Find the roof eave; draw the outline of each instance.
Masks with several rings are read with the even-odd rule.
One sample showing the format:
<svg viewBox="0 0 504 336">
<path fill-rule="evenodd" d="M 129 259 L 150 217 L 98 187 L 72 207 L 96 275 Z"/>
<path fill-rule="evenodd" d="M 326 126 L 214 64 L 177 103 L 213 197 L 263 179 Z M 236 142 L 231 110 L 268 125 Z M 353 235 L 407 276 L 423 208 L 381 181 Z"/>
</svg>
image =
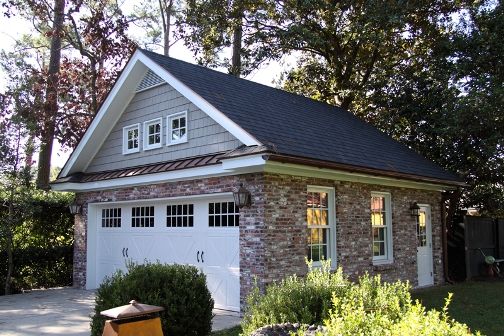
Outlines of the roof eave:
<svg viewBox="0 0 504 336">
<path fill-rule="evenodd" d="M 441 179 L 404 173 L 399 172 L 382 170 L 365 167 L 356 166 L 344 164 L 294 156 L 278 154 L 268 154 L 268 161 L 273 161 L 283 163 L 303 165 L 326 169 L 330 169 L 344 171 L 350 173 L 355 173 L 393 178 L 397 179 L 423 183 L 433 184 L 448 187 L 454 189 L 468 186 L 465 182 L 461 181 Z"/>
</svg>

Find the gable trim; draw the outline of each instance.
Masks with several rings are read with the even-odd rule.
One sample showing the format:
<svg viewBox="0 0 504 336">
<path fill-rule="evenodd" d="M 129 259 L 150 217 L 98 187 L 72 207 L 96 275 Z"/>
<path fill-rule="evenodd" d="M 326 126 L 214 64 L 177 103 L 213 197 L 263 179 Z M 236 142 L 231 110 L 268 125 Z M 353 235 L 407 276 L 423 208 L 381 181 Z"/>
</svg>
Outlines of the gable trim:
<svg viewBox="0 0 504 336">
<path fill-rule="evenodd" d="M 221 112 L 174 76 L 168 71 L 140 51 L 142 56 L 138 59 L 143 63 L 157 75 L 163 79 L 171 86 L 219 124 L 244 144 L 248 146 L 257 146 L 262 144 L 258 140 Z"/>
<path fill-rule="evenodd" d="M 100 139 L 94 139 L 101 142 L 97 143 L 91 144 L 93 136 L 98 128 L 104 125 L 104 120 L 107 115 L 107 111 L 113 106 L 118 108 L 122 107 L 121 112 L 112 120 L 113 126 L 118 121 L 124 109 L 135 95 L 135 90 L 136 86 L 131 88 L 130 92 L 122 88 L 132 76 L 139 80 L 145 75 L 147 69 L 138 67 L 137 62 L 141 54 L 136 50 L 122 71 L 114 85 L 108 94 L 105 100 L 100 107 L 85 133 L 72 153 L 62 169 L 59 176 L 64 177 L 71 173 L 75 173 L 72 170 L 81 158 L 83 151 L 87 149 L 92 153 L 85 161 L 81 163 L 82 169 L 79 170 L 84 171 L 103 144 L 106 138 L 112 129 L 111 126 L 106 132 L 108 134 Z"/>
<path fill-rule="evenodd" d="M 165 69 L 153 61 L 139 50 L 136 50 L 126 65 L 80 141 L 63 167 L 59 177 L 65 177 L 71 174 L 85 171 L 92 160 L 99 150 L 131 100 L 135 95 L 137 86 L 149 69 L 161 78 L 225 129 L 244 144 L 249 146 L 260 145 L 259 141 L 193 91 Z M 100 136 L 95 136 L 98 130 Z"/>
</svg>

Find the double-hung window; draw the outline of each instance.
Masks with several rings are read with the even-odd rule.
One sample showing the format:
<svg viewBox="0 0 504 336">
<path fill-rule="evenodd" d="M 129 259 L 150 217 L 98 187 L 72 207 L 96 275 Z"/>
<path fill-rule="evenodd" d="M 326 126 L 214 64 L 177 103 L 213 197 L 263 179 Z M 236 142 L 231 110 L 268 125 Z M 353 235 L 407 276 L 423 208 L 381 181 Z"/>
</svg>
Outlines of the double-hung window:
<svg viewBox="0 0 504 336">
<path fill-rule="evenodd" d="M 157 148 L 161 148 L 162 130 L 162 118 L 156 118 L 158 119 L 151 120 L 144 123 L 144 148 L 145 150 Z"/>
<path fill-rule="evenodd" d="M 133 125 L 127 126 L 123 128 L 123 154 L 126 154 L 139 152 L 139 142 L 140 126 L 139 124 L 135 124 Z"/>
<path fill-rule="evenodd" d="M 188 129 L 187 116 L 187 111 L 171 115 L 167 117 L 168 132 L 167 137 L 167 145 L 170 145 L 187 142 L 187 133 Z"/>
<path fill-rule="evenodd" d="M 320 265 L 321 260 L 327 260 L 331 259 L 331 263 L 333 267 L 336 265 L 335 226 L 335 213 L 334 188 L 309 186 L 307 191 L 306 210 L 306 218 L 308 229 L 307 259 L 313 262 L 315 266 Z"/>
<path fill-rule="evenodd" d="M 393 258 L 392 239 L 391 206 L 391 198 L 389 193 L 385 193 L 373 192 L 371 195 L 371 216 L 372 238 L 372 246 L 373 262 L 375 263 L 392 262 Z"/>
</svg>

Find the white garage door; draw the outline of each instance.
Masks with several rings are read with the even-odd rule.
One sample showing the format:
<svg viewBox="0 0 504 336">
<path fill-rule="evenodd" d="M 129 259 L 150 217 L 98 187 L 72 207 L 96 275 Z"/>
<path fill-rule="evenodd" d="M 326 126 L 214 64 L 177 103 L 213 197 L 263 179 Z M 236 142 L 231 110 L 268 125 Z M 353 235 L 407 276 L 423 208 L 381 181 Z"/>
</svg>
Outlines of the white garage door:
<svg viewBox="0 0 504 336">
<path fill-rule="evenodd" d="M 90 207 L 89 217 L 94 217 L 95 223 L 90 222 L 89 235 L 93 230 L 96 237 L 94 243 L 88 244 L 88 257 L 96 259 L 96 269 L 92 270 L 88 262 L 88 277 L 89 287 L 99 286 L 104 277 L 119 269 L 126 270 L 125 263 L 129 260 L 139 263 L 146 261 L 195 265 L 206 274 L 208 287 L 215 302 L 215 308 L 239 311 L 240 288 L 239 283 L 239 245 L 238 210 L 230 198 L 214 198 L 205 200 L 197 199 L 154 201 L 146 201 L 131 203 L 102 204 Z M 94 273 L 95 279 L 91 279 Z"/>
</svg>

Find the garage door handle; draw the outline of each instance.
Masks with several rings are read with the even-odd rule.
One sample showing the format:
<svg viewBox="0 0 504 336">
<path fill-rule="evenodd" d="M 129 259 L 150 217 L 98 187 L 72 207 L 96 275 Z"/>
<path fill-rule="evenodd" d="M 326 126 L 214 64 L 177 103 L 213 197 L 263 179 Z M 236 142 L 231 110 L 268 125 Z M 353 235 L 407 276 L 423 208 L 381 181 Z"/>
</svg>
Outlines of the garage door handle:
<svg viewBox="0 0 504 336">
<path fill-rule="evenodd" d="M 200 251 L 197 251 L 197 261 L 199 264 L 200 259 L 199 261 L 199 255 Z"/>
<path fill-rule="evenodd" d="M 201 254 L 201 262 L 204 263 L 203 254 L 204 256 L 204 251 L 202 251 Z"/>
<path fill-rule="evenodd" d="M 127 247 L 125 251 L 126 257 L 130 257 L 128 255 L 128 249 Z"/>
<path fill-rule="evenodd" d="M 125 257 L 125 249 L 123 246 L 122 253 L 123 257 Z"/>
</svg>

